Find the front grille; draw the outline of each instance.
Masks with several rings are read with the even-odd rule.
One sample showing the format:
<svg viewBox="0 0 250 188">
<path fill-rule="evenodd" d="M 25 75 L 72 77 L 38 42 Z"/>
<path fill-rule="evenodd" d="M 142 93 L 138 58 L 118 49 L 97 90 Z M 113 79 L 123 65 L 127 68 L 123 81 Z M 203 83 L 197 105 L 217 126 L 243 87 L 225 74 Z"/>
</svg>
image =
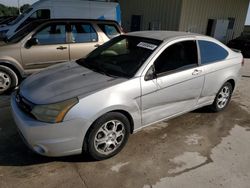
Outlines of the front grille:
<svg viewBox="0 0 250 188">
<path fill-rule="evenodd" d="M 16 95 L 16 102 L 20 109 L 24 112 L 30 115 L 31 115 L 31 112 L 34 106 L 34 104 L 29 101 L 22 96 L 19 92 L 19 90 Z"/>
</svg>

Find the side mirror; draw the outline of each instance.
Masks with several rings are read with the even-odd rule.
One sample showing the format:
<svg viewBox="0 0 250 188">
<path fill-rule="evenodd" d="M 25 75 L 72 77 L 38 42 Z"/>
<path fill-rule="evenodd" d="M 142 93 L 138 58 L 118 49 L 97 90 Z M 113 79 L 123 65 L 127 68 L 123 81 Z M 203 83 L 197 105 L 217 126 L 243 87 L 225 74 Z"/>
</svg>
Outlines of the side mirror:
<svg viewBox="0 0 250 188">
<path fill-rule="evenodd" d="M 38 44 L 38 39 L 36 38 L 32 38 L 28 40 L 26 44 L 26 48 L 30 48 L 30 47 Z"/>
<path fill-rule="evenodd" d="M 155 70 L 154 65 L 152 65 L 147 72 L 144 78 L 145 82 L 146 81 L 152 80 L 157 78 L 157 76 Z"/>
</svg>

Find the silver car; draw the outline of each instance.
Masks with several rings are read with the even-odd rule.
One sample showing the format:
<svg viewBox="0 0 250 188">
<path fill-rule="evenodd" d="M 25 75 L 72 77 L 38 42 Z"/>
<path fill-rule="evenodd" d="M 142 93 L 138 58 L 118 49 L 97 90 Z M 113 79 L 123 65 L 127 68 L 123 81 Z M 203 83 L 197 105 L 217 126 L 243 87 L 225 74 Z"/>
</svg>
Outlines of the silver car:
<svg viewBox="0 0 250 188">
<path fill-rule="evenodd" d="M 14 119 L 23 138 L 30 148 L 41 155 L 50 156 L 65 156 L 86 152 L 96 160 L 102 160 L 116 155 L 125 145 L 130 134 L 154 123 L 180 115 L 204 106 L 210 106 L 213 111 L 222 111 L 228 104 L 237 82 L 243 62 L 242 53 L 234 52 L 215 39 L 200 35 L 187 33 L 162 31 L 145 31 L 130 33 L 114 38 L 92 52 L 85 58 L 55 66 L 27 78 L 20 86 L 20 90 L 13 94 L 11 102 Z"/>
</svg>

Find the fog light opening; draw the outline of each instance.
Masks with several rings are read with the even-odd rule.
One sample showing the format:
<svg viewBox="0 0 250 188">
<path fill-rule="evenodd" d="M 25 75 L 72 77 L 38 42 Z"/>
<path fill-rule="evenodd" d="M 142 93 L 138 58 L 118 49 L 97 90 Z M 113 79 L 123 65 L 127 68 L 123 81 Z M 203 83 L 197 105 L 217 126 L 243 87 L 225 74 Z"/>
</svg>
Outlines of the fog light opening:
<svg viewBox="0 0 250 188">
<path fill-rule="evenodd" d="M 46 150 L 41 146 L 37 145 L 36 144 L 33 148 L 35 152 L 37 152 L 39 154 L 45 154 L 46 152 Z"/>
</svg>

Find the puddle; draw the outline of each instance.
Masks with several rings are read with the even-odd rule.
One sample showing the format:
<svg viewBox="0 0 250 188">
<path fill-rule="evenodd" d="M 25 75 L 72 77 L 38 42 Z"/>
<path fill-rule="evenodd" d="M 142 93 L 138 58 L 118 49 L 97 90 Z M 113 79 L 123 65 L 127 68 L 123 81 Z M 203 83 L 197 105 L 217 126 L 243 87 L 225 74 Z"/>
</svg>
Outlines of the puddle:
<svg viewBox="0 0 250 188">
<path fill-rule="evenodd" d="M 222 139 L 222 141 L 219 145 L 212 149 L 211 154 L 211 158 L 213 162 L 206 165 L 201 168 L 197 168 L 193 170 L 179 175 L 180 176 L 161 178 L 156 184 L 152 185 L 146 185 L 143 187 L 153 187 L 158 188 L 169 187 L 173 188 L 182 187 L 192 188 L 195 187 L 204 187 L 202 188 L 211 187 L 249 187 L 250 181 L 250 170 L 249 172 L 250 164 L 250 152 L 249 143 L 250 133 L 245 130 L 247 129 L 239 126 L 240 125 L 235 125 L 235 127 L 230 131 L 230 135 Z M 183 163 L 182 167 L 192 168 L 196 166 L 195 161 L 199 161 L 201 162 L 206 159 L 198 154 L 200 153 L 187 153 L 182 156 L 177 157 L 171 162 L 179 163 Z M 177 168 L 177 171 L 182 168 L 181 167 Z M 189 179 L 192 178 L 192 181 Z"/>
<path fill-rule="evenodd" d="M 161 122 L 160 122 L 154 125 L 149 126 L 145 128 L 143 128 L 143 131 L 147 132 L 151 132 L 153 130 L 160 130 L 164 128 L 168 127 L 168 123 L 165 121 Z"/>
<path fill-rule="evenodd" d="M 199 155 L 201 154 L 197 152 L 185 152 L 185 153 L 181 155 L 174 158 L 175 159 L 170 159 L 170 162 L 178 166 L 174 169 L 171 169 L 167 172 L 170 174 L 175 174 L 180 173 L 199 166 L 203 164 L 207 161 L 207 158 L 203 156 Z"/>
<path fill-rule="evenodd" d="M 167 138 L 167 133 L 166 133 L 162 135 L 161 138 L 162 140 L 163 138 L 163 140 Z"/>
<path fill-rule="evenodd" d="M 186 136 L 185 144 L 186 143 L 188 145 L 198 145 L 200 140 L 203 138 L 203 137 L 196 134 L 194 134 Z"/>
<path fill-rule="evenodd" d="M 115 172 L 119 172 L 121 168 L 129 164 L 129 162 L 124 162 L 126 163 L 119 163 L 114 166 L 111 167 L 111 170 Z"/>
</svg>

